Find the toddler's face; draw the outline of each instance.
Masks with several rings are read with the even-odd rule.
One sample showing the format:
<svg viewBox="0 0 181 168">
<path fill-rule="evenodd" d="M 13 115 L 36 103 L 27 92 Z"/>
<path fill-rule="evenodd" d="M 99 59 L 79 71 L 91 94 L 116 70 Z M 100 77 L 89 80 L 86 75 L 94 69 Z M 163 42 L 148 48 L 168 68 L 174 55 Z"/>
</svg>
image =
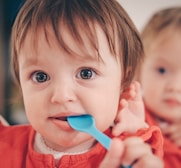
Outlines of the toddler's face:
<svg viewBox="0 0 181 168">
<path fill-rule="evenodd" d="M 172 33 L 166 35 L 162 34 L 151 44 L 149 48 L 146 52 L 146 58 L 141 72 L 140 81 L 143 88 L 143 93 L 145 102 L 147 107 L 152 110 L 155 115 L 169 121 L 173 122 L 181 118 L 181 60 L 181 46 L 180 48 L 181 40 L 181 33 L 172 32 Z"/>
<path fill-rule="evenodd" d="M 87 46 L 90 55 L 85 55 L 85 53 L 80 51 L 79 47 L 64 28 L 64 37 L 68 45 L 81 56 L 69 54 L 62 49 L 57 42 L 55 37 L 50 27 L 48 34 L 49 44 L 47 41 L 43 29 L 38 30 L 36 51 L 34 50 L 31 37 L 34 35 L 29 31 L 20 52 L 19 59 L 20 82 L 22 89 L 26 113 L 29 120 L 32 125 L 45 139 L 47 144 L 51 147 L 57 150 L 72 151 L 76 149 L 72 147 L 77 145 L 78 151 L 92 146 L 93 141 L 92 137 L 84 133 L 77 132 L 71 129 L 66 120 L 66 116 L 73 115 L 78 115 L 88 113 L 94 116 L 98 130 L 105 131 L 113 122 L 118 110 L 121 86 L 121 65 L 110 53 L 107 41 L 105 36 L 99 27 L 96 28 L 99 47 L 99 52 L 103 60 L 98 60 L 94 52 Z"/>
</svg>

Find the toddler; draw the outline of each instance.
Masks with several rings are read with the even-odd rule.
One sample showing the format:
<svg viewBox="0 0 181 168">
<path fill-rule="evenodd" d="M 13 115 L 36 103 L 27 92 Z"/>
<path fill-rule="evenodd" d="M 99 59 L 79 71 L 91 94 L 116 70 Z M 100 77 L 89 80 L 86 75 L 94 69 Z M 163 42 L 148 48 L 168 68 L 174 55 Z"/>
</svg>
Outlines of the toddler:
<svg viewBox="0 0 181 168">
<path fill-rule="evenodd" d="M 144 28 L 141 35 L 145 50 L 145 54 L 146 56 L 144 62 L 141 66 L 138 78 L 141 84 L 143 91 L 143 97 L 147 113 L 146 117 L 149 124 L 154 125 L 160 126 L 164 136 L 164 154 L 165 168 L 181 168 L 181 101 L 181 68 L 180 64 L 181 60 L 181 46 L 180 48 L 181 40 L 181 7 L 173 7 L 159 11 L 153 15 Z"/>
<path fill-rule="evenodd" d="M 138 64 L 142 60 L 143 52 L 142 44 L 136 29 L 126 12 L 116 0 L 37 0 L 27 0 L 17 16 L 12 31 L 12 61 L 15 77 L 22 91 L 25 109 L 30 125 L 10 126 L 6 126 L 0 125 L 0 167 L 12 168 L 13 167 L 19 168 L 62 167 L 71 167 L 102 168 L 109 167 L 114 168 L 131 165 L 137 167 L 155 167 L 159 168 L 163 167 L 162 162 L 159 158 L 162 153 L 162 138 L 158 127 L 140 127 L 136 132 L 130 132 L 125 129 L 123 133 L 116 137 L 112 133 L 112 126 L 116 121 L 117 116 L 123 111 L 129 110 L 129 106 L 125 106 L 121 103 L 122 99 L 126 100 L 130 105 L 137 101 L 137 96 L 131 93 L 138 94 L 136 90 L 137 86 L 131 87 L 131 83 Z M 108 151 L 91 136 L 87 134 L 73 130 L 67 122 L 67 116 L 82 114 L 91 114 L 95 119 L 97 128 L 112 138 L 112 142 Z M 132 123 L 125 122 L 123 117 L 124 128 Z M 145 117 L 140 113 L 141 120 Z"/>
</svg>

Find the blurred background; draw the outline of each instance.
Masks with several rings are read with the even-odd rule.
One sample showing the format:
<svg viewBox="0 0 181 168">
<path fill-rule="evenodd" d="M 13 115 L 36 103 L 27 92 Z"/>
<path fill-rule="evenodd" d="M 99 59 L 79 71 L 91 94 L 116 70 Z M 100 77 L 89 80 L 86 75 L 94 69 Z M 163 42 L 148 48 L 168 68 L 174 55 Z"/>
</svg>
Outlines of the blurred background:
<svg viewBox="0 0 181 168">
<path fill-rule="evenodd" d="M 11 28 L 17 13 L 19 9 L 25 0 L 0 0 L 0 114 L 11 124 L 22 124 L 28 122 L 25 115 L 21 95 L 18 87 L 14 84 L 10 68 L 10 40 Z M 154 12 L 160 9 L 171 6 L 181 6 L 181 0 L 154 0 L 150 1 L 142 0 L 118 0 L 128 13 L 134 22 L 140 32 L 144 25 Z"/>
<path fill-rule="evenodd" d="M 181 6 L 181 0 L 118 0 L 120 3 L 126 10 L 134 22 L 138 29 L 139 30 L 141 31 L 143 27 L 147 21 L 151 16 L 154 13 L 159 10 L 163 8 L 175 6 Z"/>
<path fill-rule="evenodd" d="M 7 121 L 11 124 L 18 124 L 22 123 L 27 122 L 26 119 L 22 103 L 18 89 L 14 83 L 12 77 L 10 67 L 10 39 L 11 29 L 13 22 L 20 7 L 23 4 L 24 0 L 0 0 L 0 114 L 5 117 Z"/>
</svg>

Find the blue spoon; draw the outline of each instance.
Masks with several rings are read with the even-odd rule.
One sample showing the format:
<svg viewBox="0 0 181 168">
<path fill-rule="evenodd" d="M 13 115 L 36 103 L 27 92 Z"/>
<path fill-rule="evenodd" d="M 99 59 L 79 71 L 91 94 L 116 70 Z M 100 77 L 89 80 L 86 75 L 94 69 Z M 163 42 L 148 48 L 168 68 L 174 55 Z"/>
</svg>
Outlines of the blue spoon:
<svg viewBox="0 0 181 168">
<path fill-rule="evenodd" d="M 96 128 L 95 124 L 95 120 L 94 119 L 91 115 L 85 114 L 86 115 L 72 116 L 67 117 L 68 122 L 70 126 L 74 129 L 78 131 L 85 132 L 91 135 L 98 141 L 108 150 L 110 146 L 111 140 L 108 136 L 104 134 Z"/>
<path fill-rule="evenodd" d="M 108 136 L 104 134 L 96 128 L 95 124 L 95 120 L 94 119 L 91 115 L 87 114 L 83 115 L 75 116 L 69 116 L 68 115 L 67 120 L 69 124 L 73 129 L 81 132 L 85 132 L 91 135 L 98 141 L 108 150 L 110 146 L 111 140 L 112 139 L 108 137 Z M 131 166 L 126 167 L 122 166 L 120 167 L 123 168 L 131 168 Z"/>
</svg>

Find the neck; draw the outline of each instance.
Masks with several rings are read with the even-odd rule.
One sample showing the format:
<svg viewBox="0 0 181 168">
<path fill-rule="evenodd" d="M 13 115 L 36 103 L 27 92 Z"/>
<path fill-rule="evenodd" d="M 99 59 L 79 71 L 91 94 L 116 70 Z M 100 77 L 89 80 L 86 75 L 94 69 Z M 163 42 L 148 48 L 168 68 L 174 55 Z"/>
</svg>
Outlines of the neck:
<svg viewBox="0 0 181 168">
<path fill-rule="evenodd" d="M 56 154 L 61 155 L 59 154 L 63 155 L 66 154 L 70 155 L 84 153 L 88 151 L 94 146 L 96 142 L 92 142 L 94 141 L 92 139 L 90 144 L 90 142 L 87 142 L 83 144 L 81 144 L 81 149 L 80 146 L 78 146 L 71 148 L 73 147 L 69 148 L 64 149 L 66 150 L 62 149 L 61 151 L 58 151 L 48 146 L 46 142 L 42 136 L 38 133 L 36 133 L 35 137 L 34 148 L 37 152 L 47 154 L 58 155 Z"/>
</svg>

